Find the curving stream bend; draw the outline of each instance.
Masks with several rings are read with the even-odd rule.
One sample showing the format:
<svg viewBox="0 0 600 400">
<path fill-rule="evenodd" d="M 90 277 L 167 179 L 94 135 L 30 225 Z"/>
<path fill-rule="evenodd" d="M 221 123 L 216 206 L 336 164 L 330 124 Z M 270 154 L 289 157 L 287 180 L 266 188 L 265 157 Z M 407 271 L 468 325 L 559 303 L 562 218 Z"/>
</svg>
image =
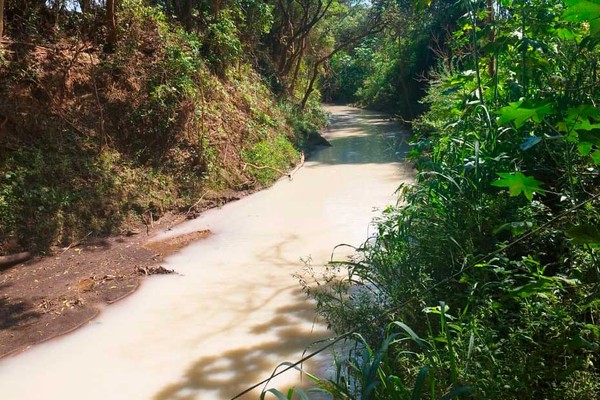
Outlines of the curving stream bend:
<svg viewBox="0 0 600 400">
<path fill-rule="evenodd" d="M 282 361 L 296 361 L 308 345 L 328 335 L 323 325 L 314 321 L 313 306 L 300 291 L 298 283 L 292 274 L 302 269 L 303 261 L 310 258 L 314 266 L 324 265 L 335 245 L 342 243 L 358 245 L 368 237 L 370 222 L 382 207 L 394 202 L 393 193 L 400 183 L 411 179 L 410 167 L 400 162 L 407 150 L 406 137 L 397 125 L 378 114 L 340 106 L 331 106 L 332 126 L 325 136 L 333 146 L 315 151 L 291 181 L 284 177 L 271 188 L 205 213 L 156 239 L 209 228 L 214 234 L 189 246 L 162 264 L 181 275 L 155 276 L 147 280 L 136 294 L 107 309 L 86 327 L 64 337 L 40 345 L 22 354 L 0 361 L 0 398 L 7 400 L 192 400 L 229 399 L 249 386 L 269 376 Z M 281 390 L 298 383 L 298 374 L 291 371 L 270 383 Z M 243 398 L 259 399 L 256 392 Z M 321 366 L 314 364 L 307 367 L 313 370 Z"/>
</svg>

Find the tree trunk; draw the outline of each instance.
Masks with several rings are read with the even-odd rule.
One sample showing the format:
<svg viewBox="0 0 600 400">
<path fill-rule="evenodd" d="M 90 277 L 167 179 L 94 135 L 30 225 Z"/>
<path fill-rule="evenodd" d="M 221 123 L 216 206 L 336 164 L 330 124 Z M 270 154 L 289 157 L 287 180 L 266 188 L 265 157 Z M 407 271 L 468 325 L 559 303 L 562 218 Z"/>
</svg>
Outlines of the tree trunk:
<svg viewBox="0 0 600 400">
<path fill-rule="evenodd" d="M 316 61 L 315 62 L 313 68 L 313 73 L 310 81 L 300 105 L 300 111 L 303 111 L 311 94 L 314 90 L 314 85 L 318 76 L 319 72 L 319 67 L 324 63 L 331 58 L 340 51 L 350 45 L 359 41 L 367 36 L 381 32 L 383 30 L 383 26 L 377 26 L 370 29 L 356 36 L 351 38 L 335 47 L 330 53 Z"/>
<path fill-rule="evenodd" d="M 117 30 L 115 10 L 115 0 L 106 0 L 106 24 L 108 32 L 107 39 L 107 49 L 110 51 L 114 51 L 117 41 Z"/>
<path fill-rule="evenodd" d="M 313 74 L 309 83 L 308 88 L 307 88 L 304 96 L 301 102 L 300 109 L 302 112 L 305 108 L 308 100 L 310 96 L 314 90 L 314 85 L 318 76 L 319 71 L 319 67 L 322 63 L 324 61 L 318 61 L 314 66 L 313 70 Z"/>
<path fill-rule="evenodd" d="M 490 43 L 494 43 L 496 38 L 495 37 L 495 28 L 493 25 L 495 21 L 494 0 L 487 0 L 487 22 L 491 27 L 489 35 L 489 39 Z M 491 78 L 493 78 L 496 72 L 496 56 L 490 54 L 488 64 L 488 73 Z"/>
<path fill-rule="evenodd" d="M 305 38 L 302 42 L 302 46 L 297 60 L 295 69 L 291 84 L 290 83 L 289 89 L 289 93 L 293 96 L 295 89 L 296 84 L 301 66 L 303 60 L 304 54 L 306 47 L 306 40 Z"/>
<path fill-rule="evenodd" d="M 213 4 L 213 11 L 212 9 L 213 16 L 215 19 L 215 21 L 220 11 L 222 3 L 222 0 L 215 0 Z"/>
<path fill-rule="evenodd" d="M 79 2 L 82 13 L 89 13 L 91 10 L 91 0 L 79 0 Z"/>
<path fill-rule="evenodd" d="M 3 35 L 4 25 L 4 0 L 0 0 L 0 43 L 1 43 Z"/>
<path fill-rule="evenodd" d="M 191 32 L 192 28 L 192 24 L 193 4 L 192 0 L 184 0 L 182 7 L 182 17 L 181 19 L 186 31 Z"/>
</svg>

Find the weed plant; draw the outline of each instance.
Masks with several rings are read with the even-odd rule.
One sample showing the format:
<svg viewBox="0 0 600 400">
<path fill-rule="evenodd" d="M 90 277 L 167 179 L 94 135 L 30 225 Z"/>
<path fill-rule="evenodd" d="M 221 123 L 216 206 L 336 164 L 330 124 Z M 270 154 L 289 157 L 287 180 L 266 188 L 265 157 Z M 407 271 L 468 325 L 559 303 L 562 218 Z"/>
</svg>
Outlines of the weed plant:
<svg viewBox="0 0 600 400">
<path fill-rule="evenodd" d="M 600 339 L 599 310 L 600 247 L 599 176 L 600 155 L 597 68 L 599 55 L 597 21 L 600 10 L 587 1 L 567 1 L 501 2 L 494 24 L 480 23 L 490 11 L 478 3 L 465 4 L 466 17 L 452 36 L 455 59 L 446 59 L 437 69 L 425 100 L 430 110 L 414 122 L 414 145 L 410 156 L 417 168 L 417 183 L 401 188 L 402 205 L 388 208 L 378 222 L 378 234 L 359 248 L 353 260 L 332 263 L 324 273 L 308 273 L 303 282 L 306 291 L 318 301 L 318 310 L 336 333 L 355 331 L 363 345 L 359 353 L 351 352 L 338 370 L 329 391 L 336 398 L 366 399 L 447 398 L 452 393 L 468 399 L 600 399 Z M 430 389 L 415 393 L 414 389 L 422 386 Z"/>
</svg>

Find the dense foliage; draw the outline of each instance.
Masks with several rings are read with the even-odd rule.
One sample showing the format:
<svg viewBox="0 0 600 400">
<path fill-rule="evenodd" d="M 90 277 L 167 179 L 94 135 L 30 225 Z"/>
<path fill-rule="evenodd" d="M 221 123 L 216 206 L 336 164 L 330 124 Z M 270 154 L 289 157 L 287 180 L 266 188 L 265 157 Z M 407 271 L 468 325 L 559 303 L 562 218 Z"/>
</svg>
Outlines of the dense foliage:
<svg viewBox="0 0 600 400">
<path fill-rule="evenodd" d="M 414 146 L 411 156 L 418 170 L 415 184 L 401 188 L 404 205 L 388 209 L 378 224 L 378 235 L 360 248 L 353 262 L 333 263 L 324 275 L 312 273 L 318 285 L 306 278 L 306 289 L 318 302 L 320 312 L 337 333 L 352 332 L 358 348 L 339 364 L 336 379 L 319 383 L 336 398 L 384 399 L 446 398 L 501 399 L 596 399 L 600 397 L 600 297 L 600 192 L 600 122 L 598 69 L 600 3 L 584 0 L 537 0 L 529 1 L 507 0 L 500 2 L 471 1 L 455 3 L 458 19 L 431 77 L 425 101 L 429 110 L 414 122 Z M 375 57 L 362 55 L 374 48 L 370 41 L 349 51 L 346 64 L 358 68 L 364 62 L 390 66 L 380 50 Z M 355 94 L 368 89 L 370 82 L 364 83 Z M 374 69 L 365 66 L 362 72 L 372 74 Z"/>
<path fill-rule="evenodd" d="M 77 0 L 5 0 L 0 5 L 0 20 L 4 22 L 0 39 L 0 254 L 23 250 L 45 253 L 57 246 L 65 246 L 89 234 L 99 235 L 127 231 L 138 223 L 156 219 L 169 210 L 189 210 L 221 203 L 221 192 L 253 190 L 270 183 L 300 158 L 298 152 L 325 121 L 314 82 L 309 92 L 313 58 L 328 48 L 323 44 L 322 21 L 335 9 L 340 16 L 348 7 L 334 1 L 274 2 L 244 0 L 216 2 L 183 0 L 119 0 L 115 1 Z M 280 70 L 273 66 L 285 59 L 292 67 Z M 299 42 L 307 49 L 297 51 Z"/>
<path fill-rule="evenodd" d="M 436 1 L 428 7 L 415 7 L 413 2 L 384 1 L 379 4 L 383 24 L 381 32 L 377 35 L 361 42 L 357 45 L 343 50 L 332 58 L 328 66 L 327 74 L 324 78 L 325 93 L 332 101 L 353 102 L 369 108 L 383 110 L 401 115 L 405 119 L 411 120 L 424 110 L 418 102 L 425 93 L 428 72 L 435 64 L 437 59 L 443 56 L 448 48 L 447 35 L 454 27 L 463 8 L 450 1 Z"/>
<path fill-rule="evenodd" d="M 297 158 L 297 151 L 324 119 L 318 108 L 321 91 L 325 97 L 390 110 L 412 121 L 415 145 L 410 157 L 418 169 L 415 184 L 401 188 L 403 205 L 389 208 L 378 222 L 378 235 L 365 243 L 351 262 L 333 263 L 324 276 L 314 273 L 318 286 L 306 277 L 306 289 L 317 300 L 320 312 L 337 333 L 351 332 L 357 346 L 341 359 L 334 380 L 313 379 L 336 398 L 385 399 L 451 398 L 498 399 L 599 399 L 600 215 L 599 209 L 600 121 L 598 72 L 600 57 L 600 5 L 597 0 L 476 0 L 427 2 L 327 0 L 76 0 L 0 0 L 0 232 L 0 252 L 29 249 L 46 251 L 54 245 L 71 243 L 89 232 L 108 233 L 136 218 L 155 217 L 171 207 L 187 210 L 208 193 L 223 190 L 249 190 L 270 183 Z"/>
</svg>

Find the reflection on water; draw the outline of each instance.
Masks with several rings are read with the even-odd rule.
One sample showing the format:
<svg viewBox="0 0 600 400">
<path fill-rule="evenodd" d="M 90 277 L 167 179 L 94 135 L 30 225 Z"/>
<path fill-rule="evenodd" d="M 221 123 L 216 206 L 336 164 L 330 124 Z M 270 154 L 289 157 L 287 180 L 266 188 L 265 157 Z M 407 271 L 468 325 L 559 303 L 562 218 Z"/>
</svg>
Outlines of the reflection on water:
<svg viewBox="0 0 600 400">
<path fill-rule="evenodd" d="M 315 321 L 313 306 L 299 290 L 299 286 L 292 274 L 303 269 L 303 259 L 311 258 L 313 266 L 323 265 L 330 257 L 332 249 L 339 243 L 358 245 L 369 235 L 369 222 L 377 215 L 373 210 L 394 201 L 392 195 L 402 180 L 410 179 L 410 169 L 396 160 L 406 152 L 406 135 L 398 134 L 400 126 L 376 114 L 345 107 L 331 107 L 333 123 L 325 136 L 333 146 L 315 152 L 291 181 L 283 179 L 271 188 L 206 213 L 161 235 L 158 239 L 209 228 L 214 234 L 191 245 L 169 258 L 164 267 L 178 271 L 180 275 L 149 278 L 135 295 L 109 308 L 85 328 L 63 338 L 39 346 L 18 356 L 0 362 L 0 395 L 6 400 L 107 400 L 185 400 L 228 399 L 271 374 L 283 361 L 294 362 L 301 358 L 304 350 L 329 334 L 323 325 Z M 284 389 L 300 382 L 298 371 L 289 371 L 271 382 L 269 386 Z M 310 371 L 320 370 L 323 359 L 302 366 Z M 257 400 L 259 390 L 243 398 Z"/>
<path fill-rule="evenodd" d="M 409 150 L 408 139 L 408 132 L 402 130 L 398 123 L 390 120 L 380 114 L 360 110 L 341 114 L 334 114 L 331 119 L 330 133 L 325 135 L 331 145 L 316 152 L 309 159 L 318 163 L 335 164 L 349 164 L 392 163 L 404 158 Z"/>
</svg>

